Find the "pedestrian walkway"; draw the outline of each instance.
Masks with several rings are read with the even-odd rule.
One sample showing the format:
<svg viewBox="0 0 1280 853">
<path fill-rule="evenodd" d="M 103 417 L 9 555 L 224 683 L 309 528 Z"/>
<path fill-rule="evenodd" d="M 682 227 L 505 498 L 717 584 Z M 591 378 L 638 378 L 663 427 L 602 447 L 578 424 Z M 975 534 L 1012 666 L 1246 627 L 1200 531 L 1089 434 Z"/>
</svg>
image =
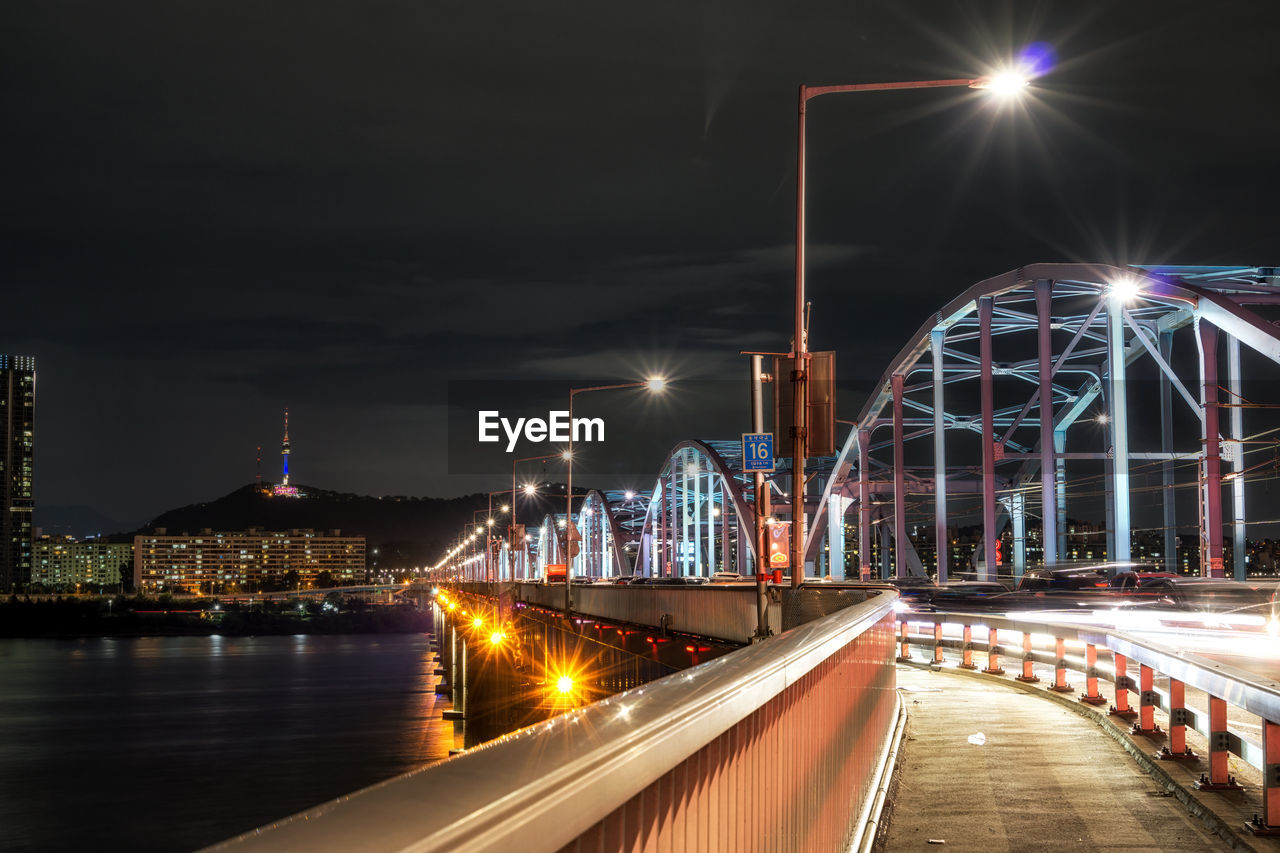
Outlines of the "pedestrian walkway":
<svg viewBox="0 0 1280 853">
<path fill-rule="evenodd" d="M 899 665 L 898 679 L 909 717 L 876 848 L 891 853 L 914 850 L 1031 851 L 1202 851 L 1248 849 L 1218 836 L 1142 768 L 1094 722 L 1050 700 L 1007 685 L 950 671 Z M 1258 850 L 1280 849 L 1269 840 L 1248 840 Z"/>
</svg>

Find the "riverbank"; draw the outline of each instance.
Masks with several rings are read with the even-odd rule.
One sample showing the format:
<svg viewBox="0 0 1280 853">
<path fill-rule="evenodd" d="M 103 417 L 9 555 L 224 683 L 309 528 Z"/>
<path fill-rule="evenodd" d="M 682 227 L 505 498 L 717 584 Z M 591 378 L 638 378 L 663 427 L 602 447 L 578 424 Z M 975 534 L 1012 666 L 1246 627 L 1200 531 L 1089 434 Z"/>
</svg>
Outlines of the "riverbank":
<svg viewBox="0 0 1280 853">
<path fill-rule="evenodd" d="M 0 638 L 117 637 L 162 636 L 262 636 L 308 634 L 391 634 L 424 633 L 430 630 L 429 616 L 411 605 L 369 606 L 354 602 L 262 602 L 251 605 L 202 605 L 170 600 L 120 597 L 91 600 L 65 599 L 46 601 L 27 601 L 12 597 L 0 603 Z"/>
</svg>

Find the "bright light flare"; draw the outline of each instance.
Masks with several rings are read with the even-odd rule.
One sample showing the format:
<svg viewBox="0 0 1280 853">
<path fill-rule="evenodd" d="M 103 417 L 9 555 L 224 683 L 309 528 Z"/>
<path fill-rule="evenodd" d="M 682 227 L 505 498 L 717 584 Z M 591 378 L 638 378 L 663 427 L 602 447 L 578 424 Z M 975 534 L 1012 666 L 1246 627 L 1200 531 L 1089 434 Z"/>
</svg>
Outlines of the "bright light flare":
<svg viewBox="0 0 1280 853">
<path fill-rule="evenodd" d="M 1017 68 L 1030 77 L 1036 77 L 1044 75 L 1050 72 L 1056 63 L 1057 57 L 1055 49 L 1046 42 L 1034 42 L 1029 44 L 1019 52 L 1016 63 Z"/>
<path fill-rule="evenodd" d="M 472 623 L 474 628 L 479 628 L 483 626 L 484 622 L 483 618 L 479 616 L 475 616 Z"/>
<path fill-rule="evenodd" d="M 525 484 L 523 488 L 524 493 L 529 496 L 536 494 L 536 487 L 532 484 Z"/>
<path fill-rule="evenodd" d="M 489 642 L 495 646 L 501 645 L 505 639 L 505 635 L 501 632 L 495 632 L 490 635 Z"/>
<path fill-rule="evenodd" d="M 1141 294 L 1142 289 L 1138 280 L 1132 277 L 1123 277 L 1109 283 L 1108 294 L 1111 298 L 1123 302 L 1129 302 Z"/>
<path fill-rule="evenodd" d="M 646 379 L 646 388 L 653 393 L 660 393 L 666 389 L 667 381 L 664 377 L 656 376 Z"/>
<path fill-rule="evenodd" d="M 574 681 L 569 675 L 561 675 L 556 681 L 556 689 L 559 694 L 564 695 L 572 694 L 574 687 Z"/>
<path fill-rule="evenodd" d="M 1028 84 L 1028 78 L 1019 72 L 1006 71 L 977 79 L 970 84 L 970 88 L 986 90 L 1002 98 L 1009 97 L 1019 94 Z"/>
</svg>

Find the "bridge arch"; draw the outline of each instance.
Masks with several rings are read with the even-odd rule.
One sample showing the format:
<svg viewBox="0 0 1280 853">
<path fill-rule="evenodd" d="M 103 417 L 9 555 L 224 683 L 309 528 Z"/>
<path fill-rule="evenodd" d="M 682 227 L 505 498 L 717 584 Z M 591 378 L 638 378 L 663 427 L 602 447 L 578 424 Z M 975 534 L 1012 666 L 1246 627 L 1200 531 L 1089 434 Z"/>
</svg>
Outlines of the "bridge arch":
<svg viewBox="0 0 1280 853">
<path fill-rule="evenodd" d="M 532 553 L 531 564 L 534 572 L 530 575 L 530 580 L 544 580 L 547 575 L 547 566 L 564 562 L 562 558 L 563 550 L 561 539 L 563 532 L 562 523 L 565 515 L 552 513 L 543 517 L 529 543 Z"/>
<path fill-rule="evenodd" d="M 741 469 L 741 444 L 728 441 L 684 440 L 669 452 L 649 494 L 638 538 L 634 573 L 649 576 L 668 574 L 708 576 L 722 570 L 750 572 L 753 559 L 754 500 Z"/>
<path fill-rule="evenodd" d="M 966 546 L 979 576 L 994 575 L 1001 530 L 1010 526 L 1012 553 L 1004 556 L 1019 574 L 1031 556 L 1049 562 L 1087 555 L 1068 543 L 1068 470 L 1094 466 L 1105 502 L 1105 544 L 1085 549 L 1094 558 L 1126 561 L 1134 555 L 1131 490 L 1138 475 L 1160 496 L 1162 541 L 1142 551 L 1178 569 L 1178 513 L 1175 489 L 1195 484 L 1199 551 L 1210 574 L 1224 574 L 1222 484 L 1232 485 L 1233 573 L 1243 578 L 1245 509 L 1242 408 L 1224 399 L 1241 393 L 1240 345 L 1280 365 L 1280 328 L 1273 321 L 1280 295 L 1275 268 L 1043 264 L 1020 268 L 976 284 L 934 314 L 889 364 L 845 440 L 807 531 L 806 553 L 812 560 L 825 553 L 850 576 L 871 575 L 873 512 L 884 506 L 880 554 L 892 548 L 896 574 L 924 570 L 916 545 L 932 545 L 934 567 L 943 579 Z M 844 526 L 850 511 L 857 522 L 856 566 L 845 562 Z M 958 522 L 967 517 L 981 530 L 977 543 L 957 542 Z M 980 465 L 958 465 L 947 455 L 961 449 Z M 1188 461 L 1196 467 L 1194 484 L 1174 470 Z M 1149 435 L 1158 426 L 1158 448 L 1137 450 Z M 1040 516 L 1038 536 L 1026 523 Z"/>
<path fill-rule="evenodd" d="M 571 573 L 598 578 L 609 577 L 631 573 L 631 563 L 624 549 L 626 534 L 615 515 L 613 503 L 608 493 L 593 489 L 585 497 L 575 516 L 575 525 L 582 539 L 578 553 L 572 560 Z"/>
</svg>

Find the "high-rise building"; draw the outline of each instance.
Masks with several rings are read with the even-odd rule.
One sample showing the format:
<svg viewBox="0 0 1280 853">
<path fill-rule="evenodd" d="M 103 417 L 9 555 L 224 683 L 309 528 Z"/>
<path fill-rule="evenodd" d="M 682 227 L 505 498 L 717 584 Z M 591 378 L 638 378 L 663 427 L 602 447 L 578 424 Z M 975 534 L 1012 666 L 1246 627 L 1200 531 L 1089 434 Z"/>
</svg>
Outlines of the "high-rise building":
<svg viewBox="0 0 1280 853">
<path fill-rule="evenodd" d="M 262 591 L 360 583 L 365 580 L 365 539 L 361 536 L 342 536 L 338 530 L 318 534 L 312 530 L 264 531 L 255 527 L 243 532 L 217 532 L 207 529 L 197 535 L 171 535 L 162 527 L 153 534 L 134 537 L 134 582 L 138 591 L 194 593 Z"/>
<path fill-rule="evenodd" d="M 31 579 L 32 588 L 42 591 L 117 591 L 123 578 L 130 579 L 133 571 L 133 542 L 116 542 L 95 538 L 78 541 L 70 536 L 39 536 L 35 542 L 35 556 Z"/>
<path fill-rule="evenodd" d="M 30 581 L 33 562 L 33 488 L 35 389 L 35 358 L 30 356 L 16 356 L 0 354 L 0 426 L 3 430 L 3 446 L 0 450 L 0 591 L 23 586 Z"/>
</svg>

